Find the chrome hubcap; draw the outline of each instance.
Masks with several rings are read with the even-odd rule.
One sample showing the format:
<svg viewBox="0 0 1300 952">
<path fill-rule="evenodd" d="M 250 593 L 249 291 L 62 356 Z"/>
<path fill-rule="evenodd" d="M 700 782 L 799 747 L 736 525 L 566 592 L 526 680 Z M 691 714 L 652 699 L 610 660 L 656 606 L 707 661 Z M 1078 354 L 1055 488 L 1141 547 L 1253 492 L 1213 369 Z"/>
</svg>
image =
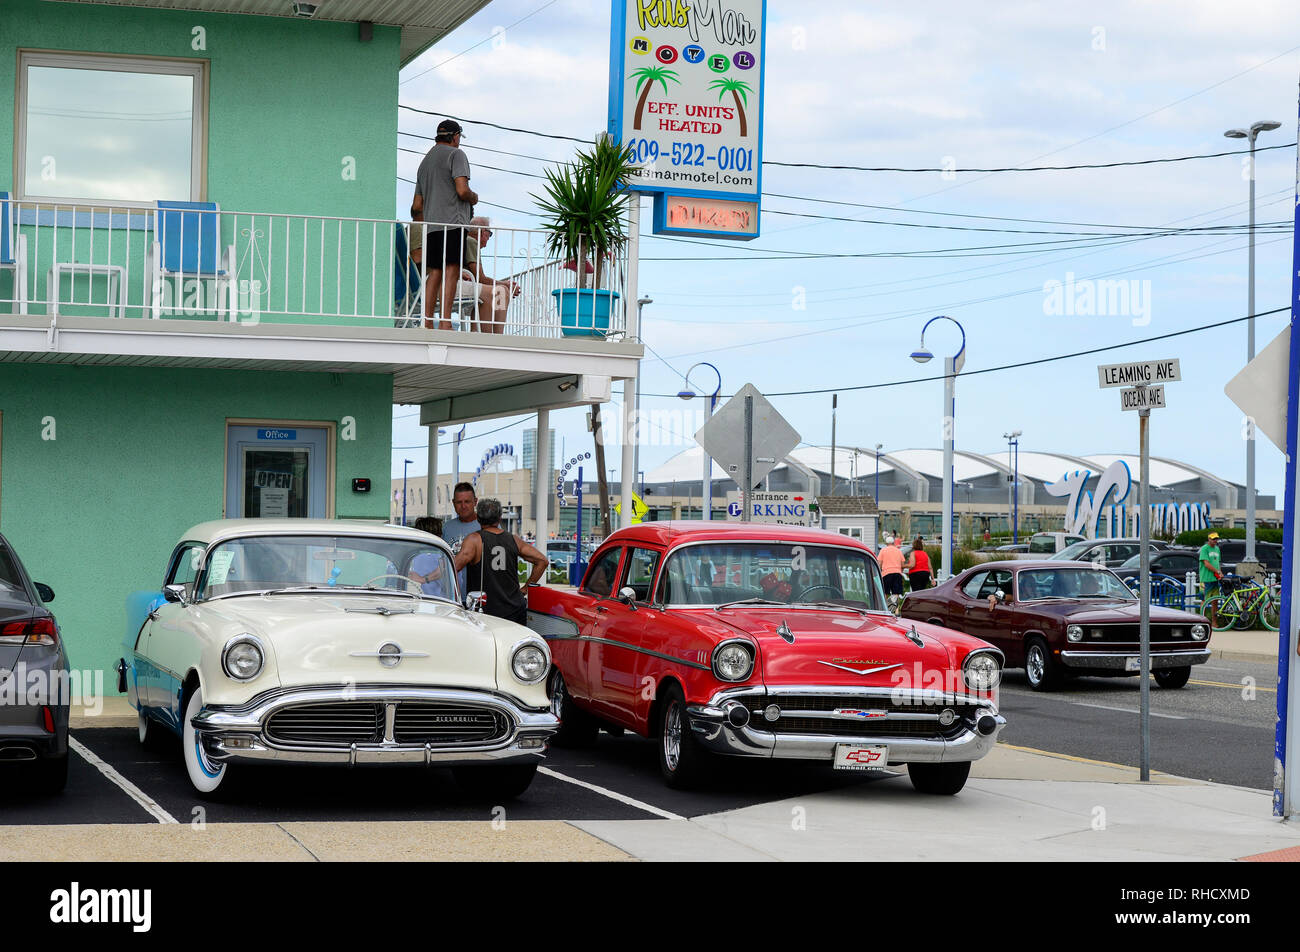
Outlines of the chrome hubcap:
<svg viewBox="0 0 1300 952">
<path fill-rule="evenodd" d="M 1027 671 L 1030 680 L 1035 683 L 1041 681 L 1043 676 L 1044 662 L 1041 651 L 1038 647 L 1031 648 L 1028 656 Z"/>
<path fill-rule="evenodd" d="M 681 732 L 681 716 L 679 707 L 675 702 L 669 709 L 666 716 L 663 732 L 663 742 L 665 762 L 670 771 L 677 769 L 680 754 Z"/>
</svg>

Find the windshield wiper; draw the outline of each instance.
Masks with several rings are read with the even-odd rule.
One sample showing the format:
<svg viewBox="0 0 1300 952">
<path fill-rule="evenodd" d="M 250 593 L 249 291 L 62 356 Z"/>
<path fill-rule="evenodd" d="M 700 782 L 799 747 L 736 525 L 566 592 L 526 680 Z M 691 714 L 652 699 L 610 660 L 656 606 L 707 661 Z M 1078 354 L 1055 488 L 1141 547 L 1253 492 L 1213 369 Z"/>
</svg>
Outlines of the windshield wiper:
<svg viewBox="0 0 1300 952">
<path fill-rule="evenodd" d="M 302 585 L 262 591 L 256 594 L 271 595 L 312 592 L 318 592 L 331 593 L 344 592 L 368 594 L 401 595 L 416 599 L 424 597 L 407 590 L 369 586 L 351 585 L 317 585 Z"/>
<path fill-rule="evenodd" d="M 789 603 L 758 597 L 733 601 L 721 604 L 714 607 L 714 611 L 720 611 L 725 608 L 742 605 L 753 604 L 759 604 L 778 605 L 784 607 L 789 607 Z"/>
<path fill-rule="evenodd" d="M 821 607 L 835 609 L 849 610 L 857 612 L 864 615 L 868 614 L 868 610 L 857 606 L 830 601 L 816 601 L 812 602 L 801 602 L 791 603 L 794 607 L 803 606 Z"/>
</svg>

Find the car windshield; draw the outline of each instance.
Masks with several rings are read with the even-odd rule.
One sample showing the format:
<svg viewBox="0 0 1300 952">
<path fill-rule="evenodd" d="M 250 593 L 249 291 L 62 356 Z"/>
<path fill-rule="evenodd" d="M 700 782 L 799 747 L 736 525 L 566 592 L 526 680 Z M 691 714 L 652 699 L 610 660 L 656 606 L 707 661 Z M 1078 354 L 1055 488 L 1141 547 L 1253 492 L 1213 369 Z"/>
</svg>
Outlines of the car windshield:
<svg viewBox="0 0 1300 952">
<path fill-rule="evenodd" d="M 207 557 L 196 597 L 203 598 L 288 589 L 317 588 L 328 590 L 372 588 L 393 590 L 406 594 L 456 600 L 455 576 L 450 556 L 438 545 L 404 539 L 373 536 L 352 536 L 288 535 L 239 538 L 217 544 Z"/>
<path fill-rule="evenodd" d="M 1093 544 L 1091 540 L 1086 540 L 1072 544 L 1049 557 L 1053 560 L 1060 560 L 1069 561 L 1075 559 Z"/>
<path fill-rule="evenodd" d="M 1133 595 L 1120 579 L 1111 572 L 1103 569 L 1063 568 L 1023 570 L 1019 573 L 1019 599 L 1023 601 L 1036 599 L 1063 598 L 1071 599 L 1088 598 L 1133 600 Z"/>
<path fill-rule="evenodd" d="M 738 543 L 714 543 L 684 547 L 670 554 L 661 575 L 658 600 L 671 605 L 720 605 L 751 600 L 758 608 L 774 602 L 777 606 L 838 604 L 857 610 L 885 611 L 885 599 L 877 565 L 865 551 L 846 547 L 755 542 Z"/>
</svg>

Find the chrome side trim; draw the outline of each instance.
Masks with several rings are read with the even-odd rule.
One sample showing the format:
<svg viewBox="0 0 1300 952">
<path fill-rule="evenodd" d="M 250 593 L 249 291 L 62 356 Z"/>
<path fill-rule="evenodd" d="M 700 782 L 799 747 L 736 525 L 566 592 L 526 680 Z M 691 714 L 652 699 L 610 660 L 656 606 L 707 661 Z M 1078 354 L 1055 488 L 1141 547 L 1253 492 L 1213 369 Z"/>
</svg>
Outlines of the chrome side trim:
<svg viewBox="0 0 1300 952">
<path fill-rule="evenodd" d="M 674 663 L 701 670 L 712 671 L 711 665 L 690 661 L 671 655 L 616 640 L 584 635 L 542 635 L 546 641 L 567 640 L 585 641 L 619 647 Z"/>
</svg>

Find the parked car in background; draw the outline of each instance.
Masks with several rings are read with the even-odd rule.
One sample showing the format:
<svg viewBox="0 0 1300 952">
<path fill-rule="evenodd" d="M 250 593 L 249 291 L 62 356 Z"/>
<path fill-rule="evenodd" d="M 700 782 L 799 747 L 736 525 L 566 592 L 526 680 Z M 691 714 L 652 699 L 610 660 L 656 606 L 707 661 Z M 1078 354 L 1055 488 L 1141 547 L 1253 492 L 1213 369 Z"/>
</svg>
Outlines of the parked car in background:
<svg viewBox="0 0 1300 952">
<path fill-rule="evenodd" d="M 924 623 L 901 622 L 888 611 L 876 560 L 866 544 L 837 533 L 791 526 L 664 521 L 631 526 L 613 533 L 598 549 L 577 591 L 536 587 L 529 592 L 529 625 L 550 643 L 555 666 L 549 681 L 552 706 L 562 721 L 557 743 L 590 743 L 603 725 L 655 739 L 662 776 L 670 787 L 691 786 L 709 766 L 733 757 L 805 760 L 844 770 L 873 770 L 906 763 L 914 788 L 927 793 L 955 794 L 966 782 L 971 762 L 990 752 L 1004 723 L 990 694 L 1000 678 L 1002 653 L 983 641 Z"/>
<path fill-rule="evenodd" d="M 1028 547 L 1023 554 L 1017 554 L 1016 558 L 1035 559 L 1040 559 L 1056 553 L 1075 543 L 1084 541 L 1084 536 L 1062 532 L 1040 532 L 1031 536 L 1028 541 Z"/>
<path fill-rule="evenodd" d="M 1150 571 L 1153 575 L 1162 575 L 1172 577 L 1183 582 L 1188 571 L 1196 573 L 1198 568 L 1198 548 L 1170 546 L 1151 553 L 1149 561 Z M 1126 580 L 1137 575 L 1140 570 L 1140 551 L 1132 556 L 1116 569 L 1116 573 Z"/>
<path fill-rule="evenodd" d="M 48 585 L 33 582 L 9 542 L 0 534 L 0 767 L 5 768 L 4 786 L 54 794 L 65 788 L 68 768 L 68 732 L 70 707 L 68 662 L 56 618 L 46 606 L 56 595 Z"/>
<path fill-rule="evenodd" d="M 1012 543 L 998 546 L 991 551 L 1007 553 L 1015 553 L 1028 552 L 1030 544 L 1026 543 Z"/>
<path fill-rule="evenodd" d="M 545 682 L 551 659 L 546 643 L 521 625 L 462 609 L 449 547 L 440 539 L 418 530 L 345 521 L 249 519 L 204 523 L 186 532 L 168 558 L 160 590 L 135 593 L 128 601 L 128 622 L 118 684 L 137 711 L 141 743 L 159 734 L 180 739 L 190 782 L 201 795 L 215 794 L 244 763 L 415 764 L 452 767 L 457 780 L 470 791 L 494 797 L 514 797 L 527 788 L 559 722 L 550 711 Z"/>
<path fill-rule="evenodd" d="M 1225 572 L 1236 573 L 1238 564 L 1245 558 L 1246 543 L 1244 539 L 1221 539 L 1220 544 L 1222 567 Z M 1262 564 L 1265 571 L 1272 572 L 1282 572 L 1282 544 L 1256 541 L 1256 559 Z"/>
<path fill-rule="evenodd" d="M 1139 673 L 1139 601 L 1112 571 L 1086 563 L 1040 560 L 985 563 L 964 572 L 934 588 L 907 596 L 900 609 L 902 617 L 955 629 L 985 640 L 1004 651 L 1008 667 L 1025 667 L 1030 688 L 1050 691 L 1067 675 L 1125 676 Z M 1157 605 L 1150 606 L 1151 668 L 1160 687 L 1179 688 L 1188 682 L 1192 666 L 1209 660 L 1210 623 L 1204 616 Z"/>
<path fill-rule="evenodd" d="M 1103 538 L 1081 540 L 1048 557 L 1050 560 L 1087 562 L 1112 568 L 1117 568 L 1130 558 L 1140 556 L 1141 542 L 1139 538 Z M 1148 540 L 1149 552 L 1153 554 L 1168 547 L 1168 543 L 1154 540 Z"/>
<path fill-rule="evenodd" d="M 549 562 L 553 565 L 568 565 L 575 560 L 578 545 L 572 540 L 551 540 L 546 545 L 545 554 Z"/>
</svg>

